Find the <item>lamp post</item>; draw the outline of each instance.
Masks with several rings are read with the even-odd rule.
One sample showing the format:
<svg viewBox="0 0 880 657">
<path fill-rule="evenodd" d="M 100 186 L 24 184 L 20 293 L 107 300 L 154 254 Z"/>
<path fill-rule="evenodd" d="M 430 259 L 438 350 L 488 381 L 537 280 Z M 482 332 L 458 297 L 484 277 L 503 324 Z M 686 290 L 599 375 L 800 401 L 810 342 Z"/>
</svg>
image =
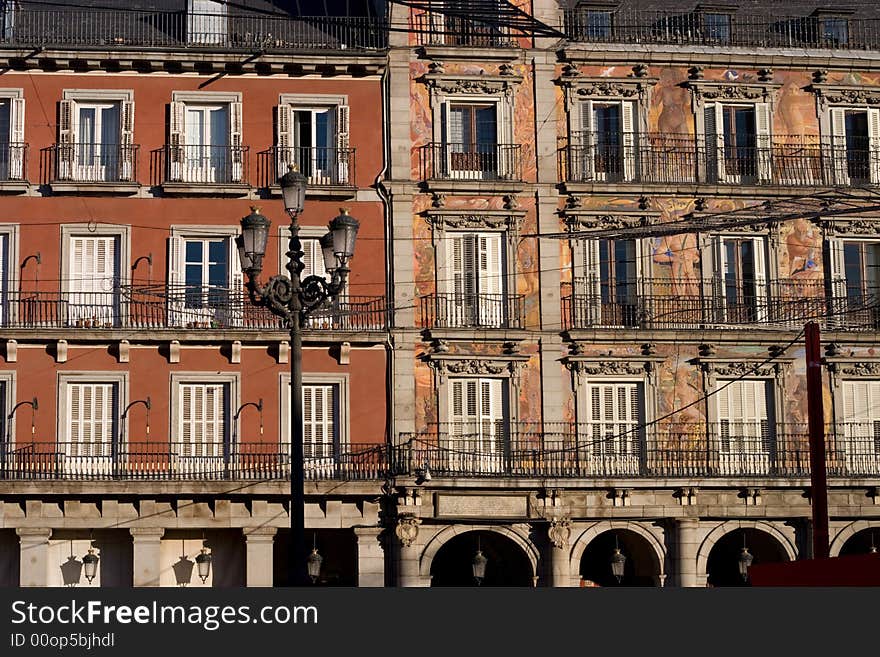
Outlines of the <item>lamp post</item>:
<svg viewBox="0 0 880 657">
<path fill-rule="evenodd" d="M 272 276 L 264 286 L 259 281 L 271 222 L 254 207 L 251 214 L 241 220 L 242 230 L 237 242 L 242 271 L 246 274 L 248 295 L 252 303 L 266 308 L 284 321 L 290 333 L 291 361 L 291 491 L 290 498 L 291 542 L 289 555 L 290 583 L 295 586 L 307 586 L 309 582 L 305 552 L 304 497 L 304 463 L 302 417 L 302 330 L 309 312 L 319 308 L 342 291 L 349 271 L 348 262 L 352 258 L 359 223 L 344 210 L 329 223 L 329 233 L 320 240 L 325 268 L 332 275 L 329 282 L 322 276 L 313 275 L 300 279 L 305 266 L 299 232 L 298 216 L 303 209 L 307 179 L 293 167 L 279 179 L 285 210 L 290 218 L 290 236 L 286 268 L 289 274 Z"/>
</svg>

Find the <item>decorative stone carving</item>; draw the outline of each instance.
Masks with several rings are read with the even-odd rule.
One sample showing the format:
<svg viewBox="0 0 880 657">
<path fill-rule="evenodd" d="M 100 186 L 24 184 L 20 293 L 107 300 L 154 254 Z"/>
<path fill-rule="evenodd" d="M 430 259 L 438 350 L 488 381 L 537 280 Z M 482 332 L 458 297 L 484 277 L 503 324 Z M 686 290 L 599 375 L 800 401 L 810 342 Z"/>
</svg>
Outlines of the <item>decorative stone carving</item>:
<svg viewBox="0 0 880 657">
<path fill-rule="evenodd" d="M 514 210 L 518 209 L 520 205 L 518 200 L 515 195 L 506 195 L 502 197 L 504 208 L 508 210 Z"/>
<path fill-rule="evenodd" d="M 714 356 L 717 352 L 715 345 L 706 343 L 704 343 L 699 345 L 698 349 L 701 356 L 706 357 Z"/>
<path fill-rule="evenodd" d="M 520 343 L 515 341 L 505 341 L 502 348 L 504 353 L 509 355 L 519 353 L 520 349 Z"/>
<path fill-rule="evenodd" d="M 575 63 L 571 62 L 566 64 L 563 68 L 562 76 L 566 78 L 577 77 L 581 75 L 581 72 L 578 65 Z"/>
<path fill-rule="evenodd" d="M 463 76 L 455 78 L 437 76 L 430 74 L 423 76 L 422 80 L 432 92 L 444 94 L 472 94 L 477 95 L 512 94 L 515 85 L 523 79 L 510 73 L 500 76 L 481 75 L 477 76 Z"/>
<path fill-rule="evenodd" d="M 614 507 L 624 507 L 631 506 L 631 498 L 632 488 L 612 488 L 609 495 L 611 498 Z"/>
<path fill-rule="evenodd" d="M 548 537 L 555 548 L 562 549 L 567 548 L 569 544 L 571 533 L 571 521 L 565 517 L 561 519 L 555 519 L 551 520 L 548 530 Z"/>
<path fill-rule="evenodd" d="M 516 67 L 509 63 L 502 63 L 499 67 L 499 74 L 502 76 L 516 76 Z"/>
<path fill-rule="evenodd" d="M 779 363 L 759 363 L 739 361 L 733 362 L 725 362 L 703 361 L 702 366 L 704 371 L 715 376 L 722 377 L 740 378 L 749 376 L 761 378 L 772 378 L 778 373 L 779 367 Z"/>
<path fill-rule="evenodd" d="M 445 353 L 449 352 L 449 346 L 447 341 L 442 339 L 435 339 L 432 346 L 435 353 Z"/>
<path fill-rule="evenodd" d="M 446 194 L 434 192 L 432 195 L 432 207 L 437 208 L 443 208 L 446 204 Z"/>
<path fill-rule="evenodd" d="M 565 222 L 570 232 L 579 232 L 585 230 L 612 229 L 623 229 L 647 226 L 653 224 L 653 217 L 640 214 L 606 214 L 584 215 L 565 215 Z"/>
<path fill-rule="evenodd" d="M 688 68 L 688 75 L 690 80 L 702 80 L 704 72 L 704 67 L 699 65 Z"/>
<path fill-rule="evenodd" d="M 632 67 L 633 75 L 638 78 L 642 78 L 647 77 L 649 72 L 649 68 L 647 64 L 641 63 L 635 65 Z"/>
<path fill-rule="evenodd" d="M 880 218 L 857 218 L 859 219 L 841 220 L 820 220 L 818 223 L 828 236 L 837 235 L 855 235 L 876 236 L 880 235 Z"/>
<path fill-rule="evenodd" d="M 411 546 L 418 536 L 421 520 L 413 516 L 405 516 L 399 517 L 395 530 L 395 534 L 403 546 L 407 548 Z"/>
<path fill-rule="evenodd" d="M 575 360 L 569 359 L 566 364 L 570 369 L 579 375 L 584 376 L 642 376 L 652 368 L 646 363 L 641 361 L 627 360 L 603 360 L 597 361 Z"/>
<path fill-rule="evenodd" d="M 697 491 L 698 489 L 694 487 L 684 487 L 678 489 L 673 496 L 679 500 L 680 505 L 685 506 L 692 506 L 696 505 Z"/>
<path fill-rule="evenodd" d="M 651 202 L 649 196 L 640 196 L 638 200 L 638 205 L 640 209 L 645 210 L 649 209 Z"/>
<path fill-rule="evenodd" d="M 694 199 L 694 211 L 699 212 L 706 211 L 708 206 L 708 202 L 706 198 L 702 197 L 699 197 Z"/>
<path fill-rule="evenodd" d="M 496 360 L 481 358 L 466 358 L 462 359 L 444 358 L 432 358 L 427 361 L 428 365 L 436 369 L 441 376 L 454 375 L 495 376 L 502 375 L 506 373 L 515 374 L 522 363 L 518 360 L 509 360 L 509 354 L 502 360 Z"/>
<path fill-rule="evenodd" d="M 833 357 L 842 356 L 843 352 L 840 346 L 837 342 L 831 342 L 826 345 L 825 352 L 826 357 Z"/>
<path fill-rule="evenodd" d="M 641 93 L 639 86 L 630 83 L 610 81 L 594 82 L 578 86 L 576 93 L 579 97 L 590 98 L 598 97 L 603 98 L 616 97 L 629 98 L 638 97 Z"/>
<path fill-rule="evenodd" d="M 656 346 L 650 343 L 646 343 L 641 346 L 641 352 L 643 355 L 650 356 L 656 355 Z"/>
<path fill-rule="evenodd" d="M 754 84 L 731 82 L 710 81 L 699 79 L 691 79 L 687 84 L 698 102 L 733 101 L 770 101 L 774 92 L 780 85 L 776 83 L 766 82 Z"/>
<path fill-rule="evenodd" d="M 581 208 L 583 204 L 583 199 L 580 197 L 571 195 L 566 198 L 565 205 L 566 209 L 577 209 Z"/>
<path fill-rule="evenodd" d="M 880 90 L 875 87 L 869 87 L 842 85 L 832 85 L 814 84 L 813 89 L 819 98 L 821 105 L 859 105 L 876 106 L 880 105 Z"/>
<path fill-rule="evenodd" d="M 507 228 L 510 222 L 510 216 L 506 215 L 459 214 L 430 214 L 428 217 L 429 222 L 436 228 L 461 229 L 502 229 Z"/>
<path fill-rule="evenodd" d="M 828 69 L 818 69 L 813 72 L 813 79 L 815 83 L 821 84 L 827 82 L 828 76 Z"/>
<path fill-rule="evenodd" d="M 874 377 L 880 376 L 880 361 L 874 361 L 870 362 L 831 363 L 829 363 L 829 368 L 839 375 L 845 376 Z"/>
<path fill-rule="evenodd" d="M 428 67 L 431 74 L 445 74 L 445 64 L 441 61 L 436 60 L 429 63 Z"/>
<path fill-rule="evenodd" d="M 772 81 L 774 74 L 774 70 L 771 68 L 762 68 L 757 71 L 759 80 L 762 82 L 768 82 Z"/>
</svg>

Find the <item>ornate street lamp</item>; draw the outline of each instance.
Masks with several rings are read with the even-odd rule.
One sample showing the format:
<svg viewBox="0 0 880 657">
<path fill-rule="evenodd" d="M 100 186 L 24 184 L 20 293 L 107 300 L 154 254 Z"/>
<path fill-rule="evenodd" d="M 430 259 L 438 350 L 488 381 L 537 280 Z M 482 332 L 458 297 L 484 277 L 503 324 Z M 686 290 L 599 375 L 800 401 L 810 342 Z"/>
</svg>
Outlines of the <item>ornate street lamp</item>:
<svg viewBox="0 0 880 657">
<path fill-rule="evenodd" d="M 99 561 L 99 557 L 94 552 L 93 548 L 89 546 L 87 554 L 82 558 L 84 574 L 90 585 L 96 576 Z"/>
<path fill-rule="evenodd" d="M 198 576 L 199 576 L 203 583 L 205 583 L 210 574 L 211 567 L 213 556 L 206 550 L 208 548 L 202 547 L 199 554 L 195 558 Z"/>
<path fill-rule="evenodd" d="M 626 559 L 626 557 L 619 548 L 617 536 L 615 534 L 615 548 L 612 554 L 610 564 L 612 573 L 619 584 L 622 580 L 624 575 L 624 570 Z"/>
<path fill-rule="evenodd" d="M 749 551 L 746 545 L 746 536 L 744 531 L 743 533 L 743 546 L 740 551 L 738 559 L 738 567 L 739 573 L 745 583 L 747 581 L 749 576 L 748 571 L 754 559 L 753 555 Z"/>
<path fill-rule="evenodd" d="M 312 551 L 308 557 L 307 564 L 308 573 L 313 583 L 316 583 L 320 575 L 321 566 L 323 558 L 318 552 L 316 548 L 313 547 Z"/>
<path fill-rule="evenodd" d="M 289 274 L 272 276 L 264 286 L 259 281 L 271 222 L 255 206 L 250 214 L 241 220 L 242 232 L 237 241 L 242 270 L 247 276 L 247 289 L 251 303 L 268 309 L 275 315 L 283 319 L 290 332 L 291 360 L 291 496 L 290 511 L 292 538 L 288 563 L 292 569 L 291 584 L 297 586 L 308 585 L 305 553 L 303 445 L 302 424 L 302 330 L 310 312 L 320 309 L 342 292 L 349 271 L 348 264 L 354 253 L 354 246 L 359 224 L 345 209 L 329 225 L 329 232 L 320 240 L 326 269 L 331 276 L 329 283 L 323 276 L 313 275 L 300 279 L 305 266 L 299 232 L 298 217 L 304 206 L 307 179 L 292 166 L 279 180 L 285 209 L 290 218 L 290 234 L 286 268 Z"/>
<path fill-rule="evenodd" d="M 472 561 L 472 570 L 473 576 L 478 586 L 481 584 L 485 577 L 487 563 L 488 559 L 483 554 L 480 548 L 479 536 L 478 538 L 478 547 L 475 555 Z"/>
</svg>

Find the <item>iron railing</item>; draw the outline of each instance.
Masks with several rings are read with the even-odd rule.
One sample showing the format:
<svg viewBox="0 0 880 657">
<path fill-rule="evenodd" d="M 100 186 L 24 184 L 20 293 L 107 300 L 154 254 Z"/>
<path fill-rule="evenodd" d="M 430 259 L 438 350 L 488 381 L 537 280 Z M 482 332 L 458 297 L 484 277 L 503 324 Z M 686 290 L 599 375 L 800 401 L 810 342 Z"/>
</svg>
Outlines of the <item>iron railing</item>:
<svg viewBox="0 0 880 657">
<path fill-rule="evenodd" d="M 422 179 L 444 179 L 478 181 L 484 180 L 491 181 L 496 180 L 521 181 L 523 173 L 522 162 L 522 147 L 518 144 L 479 143 L 475 144 L 461 143 L 432 143 L 419 147 L 420 168 Z"/>
<path fill-rule="evenodd" d="M 517 43 L 511 35 L 510 29 L 505 26 L 496 25 L 458 16 L 447 15 L 437 12 L 427 11 L 413 14 L 411 24 L 418 45 L 467 47 L 486 48 L 501 48 L 516 47 Z"/>
<path fill-rule="evenodd" d="M 269 187 L 277 185 L 280 177 L 287 173 L 290 163 L 298 166 L 300 173 L 306 176 L 309 187 L 331 186 L 348 187 L 355 185 L 355 148 L 342 149 L 333 147 L 274 147 L 258 153 L 258 178 L 261 187 Z"/>
<path fill-rule="evenodd" d="M 210 146 L 195 144 L 167 145 L 153 152 L 152 165 L 155 184 L 176 183 L 199 185 L 248 184 L 249 176 L 249 147 L 222 145 Z"/>
<path fill-rule="evenodd" d="M 601 280 L 595 277 L 579 277 L 563 288 L 563 312 L 566 329 L 598 327 L 615 327 L 653 329 L 709 328 L 719 326 L 744 326 L 763 324 L 799 329 L 806 321 L 814 321 L 829 329 L 876 330 L 880 325 L 880 289 L 847 286 L 845 282 L 826 284 L 823 280 L 809 279 L 769 280 L 730 280 L 714 277 L 710 279 L 693 278 L 680 280 L 643 278 L 630 280 Z"/>
<path fill-rule="evenodd" d="M 265 480 L 290 479 L 290 443 L 241 442 L 236 444 L 221 443 L 145 442 L 131 441 L 123 444 L 108 442 L 35 442 L 7 446 L 0 456 L 0 478 L 12 480 Z M 318 449 L 305 449 L 304 473 L 306 480 L 373 480 L 383 478 L 387 471 L 387 449 L 384 443 L 367 443 L 341 446 L 323 445 Z"/>
<path fill-rule="evenodd" d="M 496 328 L 519 329 L 524 327 L 524 295 L 486 294 L 460 294 L 450 293 L 428 295 L 420 298 L 422 326 L 428 328 Z"/>
<path fill-rule="evenodd" d="M 401 434 L 391 450 L 391 471 L 413 473 L 427 466 L 433 477 L 503 477 L 614 478 L 805 478 L 810 476 L 810 456 L 807 427 L 801 424 L 765 423 L 721 422 L 712 425 L 701 423 L 652 425 L 646 428 L 635 423 L 594 423 L 553 425 L 544 427 L 490 423 L 478 430 L 456 430 L 452 424 L 431 425 L 425 432 Z M 880 475 L 880 422 L 830 424 L 826 430 L 826 459 L 828 475 L 835 477 L 875 477 Z"/>
<path fill-rule="evenodd" d="M 85 183 L 95 183 L 134 182 L 138 180 L 137 173 L 138 145 L 106 144 L 96 142 L 82 143 L 58 144 L 43 150 L 45 154 L 43 170 L 47 173 L 46 182 L 51 183 L 66 181 Z"/>
<path fill-rule="evenodd" d="M 5 15 L 4 29 L 0 35 L 0 44 L 9 47 L 95 47 L 121 49 L 150 48 L 184 48 L 188 49 L 262 51 L 368 50 L 383 49 L 387 43 L 387 33 L 383 19 L 351 16 L 331 17 L 327 16 L 301 17 L 231 10 L 221 14 L 115 8 L 94 8 L 83 6 L 67 9 L 60 6 L 51 8 L 16 7 Z"/>
<path fill-rule="evenodd" d="M 869 50 L 880 50 L 880 19 L 812 16 L 768 15 L 749 9 L 747 13 L 736 13 L 719 9 L 714 11 L 644 11 L 640 9 L 612 10 L 577 8 L 565 12 L 563 29 L 571 41 L 631 44 L 655 44 L 760 47 L 767 48 L 803 48 Z"/>
<path fill-rule="evenodd" d="M 787 135 L 741 137 L 739 144 L 726 143 L 720 138 L 679 134 L 574 132 L 570 141 L 560 140 L 559 171 L 561 178 L 567 182 L 689 184 L 695 183 L 772 186 L 825 186 L 880 185 L 880 145 L 871 143 L 867 137 L 827 138 Z"/>
<path fill-rule="evenodd" d="M 221 288 L 193 286 L 135 287 L 114 288 L 112 281 L 107 281 L 107 292 L 8 292 L 0 305 L 0 325 L 9 328 L 66 328 L 105 329 L 124 328 L 149 330 L 171 328 L 196 329 L 239 329 L 286 330 L 281 320 L 265 308 L 253 305 L 244 294 Z M 353 331 L 381 331 L 387 327 L 387 308 L 384 297 L 345 295 L 311 313 L 305 326 L 306 330 Z"/>
<path fill-rule="evenodd" d="M 19 142 L 0 142 L 0 182 L 5 181 L 23 181 L 27 180 L 27 166 L 28 144 Z"/>
</svg>

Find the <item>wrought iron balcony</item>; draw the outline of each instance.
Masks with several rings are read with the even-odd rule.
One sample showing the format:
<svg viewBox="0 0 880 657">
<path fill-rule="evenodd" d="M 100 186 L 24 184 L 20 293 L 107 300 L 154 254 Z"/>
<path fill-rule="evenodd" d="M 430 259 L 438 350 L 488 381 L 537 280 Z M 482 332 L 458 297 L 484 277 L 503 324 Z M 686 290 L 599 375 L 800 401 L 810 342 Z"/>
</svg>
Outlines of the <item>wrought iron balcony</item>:
<svg viewBox="0 0 880 657">
<path fill-rule="evenodd" d="M 233 329 L 286 330 L 279 319 L 267 310 L 249 303 L 242 292 L 232 292 L 225 288 L 192 286 L 130 287 L 115 288 L 109 280 L 106 292 L 11 292 L 6 295 L 5 303 L 0 305 L 0 325 L 10 329 L 29 329 L 80 328 L 92 330 L 123 328 L 147 330 L 166 329 Z M 333 304 L 312 313 L 306 326 L 306 330 L 337 331 L 380 331 L 387 327 L 387 309 L 384 297 L 342 296 Z"/>
<path fill-rule="evenodd" d="M 227 185 L 247 185 L 249 178 L 249 147 L 243 146 L 186 144 L 166 145 L 161 149 L 152 152 L 154 184 Z"/>
<path fill-rule="evenodd" d="M 137 182 L 137 173 L 138 145 L 106 144 L 98 142 L 58 144 L 43 150 L 43 169 L 46 173 L 46 182 L 103 183 Z"/>
<path fill-rule="evenodd" d="M 106 442 L 37 442 L 9 445 L 0 454 L 0 480 L 137 480 L 158 481 L 266 480 L 290 479 L 290 443 L 241 442 L 233 445 L 220 443 L 144 442 L 130 441 L 125 444 Z M 385 476 L 387 469 L 387 449 L 384 443 L 349 444 L 338 449 L 332 445 L 311 446 L 305 452 L 304 471 L 306 480 L 375 480 Z"/>
<path fill-rule="evenodd" d="M 419 147 L 420 168 L 422 180 L 440 179 L 470 181 L 522 181 L 522 148 L 520 144 L 470 143 L 432 143 Z"/>
<path fill-rule="evenodd" d="M 23 181 L 27 180 L 27 162 L 28 144 L 19 142 L 0 142 L 0 182 L 6 182 Z"/>
<path fill-rule="evenodd" d="M 355 185 L 355 149 L 351 148 L 342 149 L 334 147 L 290 147 L 286 148 L 275 147 L 258 153 L 258 177 L 261 187 L 275 187 L 279 178 L 287 173 L 290 164 L 297 165 L 300 172 L 307 177 L 308 187 L 351 187 Z"/>
<path fill-rule="evenodd" d="M 594 423 L 539 426 L 526 424 L 511 425 L 489 423 L 480 430 L 458 431 L 454 424 L 431 425 L 426 432 L 400 435 L 391 453 L 391 471 L 413 473 L 427 464 L 433 477 L 623 478 L 808 478 L 810 474 L 809 440 L 806 425 L 719 422 L 713 425 L 702 423 L 652 425 L 646 428 L 630 423 Z M 880 476 L 880 426 L 879 422 L 829 424 L 826 430 L 826 461 L 829 476 L 855 478 Z"/>
<path fill-rule="evenodd" d="M 723 139 L 682 134 L 575 132 L 568 144 L 563 139 L 559 154 L 559 170 L 563 180 L 574 183 L 697 184 L 815 187 L 824 186 L 880 185 L 880 145 L 872 144 L 867 137 L 829 138 L 790 135 L 754 136 L 743 141 L 748 145 L 725 144 Z"/>
<path fill-rule="evenodd" d="M 770 325 L 782 328 L 801 328 L 806 321 L 814 321 L 829 329 L 876 330 L 880 327 L 880 291 L 834 283 L 827 285 L 823 280 L 801 279 L 758 281 L 728 281 L 720 278 L 704 279 L 694 278 L 682 280 L 642 278 L 635 280 L 601 281 L 595 278 L 576 278 L 563 294 L 563 311 L 566 330 L 599 327 L 655 329 L 678 329 L 732 326 Z"/>
<path fill-rule="evenodd" d="M 759 10 L 750 7 L 747 13 L 735 13 L 721 9 L 703 12 L 625 10 L 603 11 L 586 8 L 567 10 L 564 16 L 564 30 L 571 41 L 597 43 L 694 45 L 778 48 L 803 48 L 869 50 L 880 50 L 880 21 L 873 19 L 834 17 L 833 21 L 821 16 L 762 15 Z"/>
<path fill-rule="evenodd" d="M 524 327 L 524 295 L 484 294 L 451 294 L 433 294 L 420 298 L 422 326 L 428 328 L 489 328 L 520 329 Z"/>
<path fill-rule="evenodd" d="M 485 48 L 503 48 L 516 47 L 517 43 L 507 27 L 485 23 L 471 19 L 434 12 L 425 11 L 418 13 L 413 12 L 411 18 L 412 29 L 419 45 Z"/>
<path fill-rule="evenodd" d="M 7 10 L 0 45 L 8 47 L 94 47 L 120 49 L 154 48 L 216 50 L 236 50 L 249 52 L 343 50 L 377 50 L 385 47 L 388 40 L 382 19 L 364 17 L 292 16 L 230 8 L 224 13 L 207 13 L 117 8 L 112 9 L 82 6 L 70 7 L 35 8 L 22 3 L 13 10 Z"/>
</svg>

